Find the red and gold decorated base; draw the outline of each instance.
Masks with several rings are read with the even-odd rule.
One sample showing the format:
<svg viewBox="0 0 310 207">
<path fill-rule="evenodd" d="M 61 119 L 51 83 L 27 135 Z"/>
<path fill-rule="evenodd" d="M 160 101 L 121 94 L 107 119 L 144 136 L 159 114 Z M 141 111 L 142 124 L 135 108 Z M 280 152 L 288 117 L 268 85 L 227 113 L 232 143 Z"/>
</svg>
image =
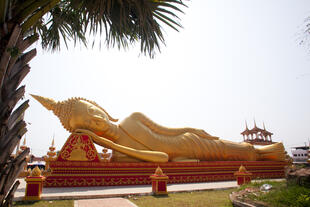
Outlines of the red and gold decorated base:
<svg viewBox="0 0 310 207">
<path fill-rule="evenodd" d="M 242 164 L 252 174 L 252 178 L 280 178 L 284 177 L 284 172 L 285 162 L 265 161 L 214 161 L 192 162 L 179 162 L 157 163 L 144 162 L 132 163 L 126 163 L 104 162 L 99 157 L 91 139 L 86 135 L 72 133 L 60 152 L 56 160 L 50 162 L 51 173 L 46 179 L 44 183 L 45 187 L 60 187 L 103 186 L 134 185 L 151 184 L 151 176 L 159 165 L 162 170 L 169 178 L 168 183 L 183 183 L 206 182 L 232 180 L 236 179 L 234 174 Z"/>
<path fill-rule="evenodd" d="M 30 176 L 28 176 L 25 180 L 27 184 L 26 185 L 25 195 L 24 200 L 40 200 L 42 192 L 43 184 L 45 177 L 41 176 L 36 177 Z"/>
<path fill-rule="evenodd" d="M 237 184 L 240 185 L 247 184 L 251 182 L 251 176 L 236 176 Z"/>
<path fill-rule="evenodd" d="M 252 173 L 248 172 L 237 172 L 233 175 L 235 175 L 237 182 L 238 186 L 239 185 L 247 184 L 251 182 Z"/>
<path fill-rule="evenodd" d="M 166 195 L 168 194 L 167 189 L 167 184 L 169 177 L 165 175 L 161 176 L 155 175 L 155 174 L 151 176 L 150 176 L 152 184 L 152 193 L 155 195 Z"/>
</svg>

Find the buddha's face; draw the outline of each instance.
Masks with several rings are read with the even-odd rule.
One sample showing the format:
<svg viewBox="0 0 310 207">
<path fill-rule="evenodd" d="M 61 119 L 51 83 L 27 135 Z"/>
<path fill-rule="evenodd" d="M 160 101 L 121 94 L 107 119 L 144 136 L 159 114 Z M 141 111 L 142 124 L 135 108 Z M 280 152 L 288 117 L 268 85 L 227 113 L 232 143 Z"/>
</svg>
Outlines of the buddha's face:
<svg viewBox="0 0 310 207">
<path fill-rule="evenodd" d="M 86 129 L 91 131 L 99 135 L 103 135 L 109 128 L 111 124 L 107 115 L 105 112 L 96 106 L 88 102 L 83 100 L 79 100 L 79 102 L 74 104 L 74 105 L 69 123 L 73 130 L 74 129 Z"/>
</svg>

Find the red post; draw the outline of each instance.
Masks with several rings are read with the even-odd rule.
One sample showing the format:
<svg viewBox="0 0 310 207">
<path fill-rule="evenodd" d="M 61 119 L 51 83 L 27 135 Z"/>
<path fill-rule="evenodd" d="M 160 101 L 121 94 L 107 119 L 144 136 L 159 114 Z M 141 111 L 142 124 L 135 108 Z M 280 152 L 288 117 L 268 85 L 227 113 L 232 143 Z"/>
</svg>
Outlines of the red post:
<svg viewBox="0 0 310 207">
<path fill-rule="evenodd" d="M 156 173 L 150 176 L 150 177 L 152 181 L 152 193 L 155 195 L 166 195 L 168 194 L 167 190 L 167 186 L 168 176 L 164 174 L 163 173 L 159 165 L 155 172 Z"/>
<path fill-rule="evenodd" d="M 239 169 L 239 171 L 235 172 L 234 175 L 236 178 L 238 186 L 239 185 L 241 185 L 246 184 L 251 182 L 251 179 L 252 173 L 247 171 L 245 167 L 242 164 Z"/>
<path fill-rule="evenodd" d="M 24 200 L 41 200 L 41 197 L 43 185 L 45 178 L 44 176 L 41 176 L 41 172 L 39 168 L 37 167 L 35 168 L 34 168 L 31 174 L 31 175 L 26 177 L 25 180 L 27 184 L 26 185 L 25 195 Z"/>
</svg>

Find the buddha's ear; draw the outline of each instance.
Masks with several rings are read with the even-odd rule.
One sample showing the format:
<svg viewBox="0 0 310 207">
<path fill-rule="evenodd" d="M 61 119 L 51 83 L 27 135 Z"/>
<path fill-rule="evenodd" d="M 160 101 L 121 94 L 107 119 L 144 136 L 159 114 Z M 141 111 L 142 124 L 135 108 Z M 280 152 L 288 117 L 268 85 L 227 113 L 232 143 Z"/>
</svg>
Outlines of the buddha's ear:
<svg viewBox="0 0 310 207">
<path fill-rule="evenodd" d="M 96 115 L 92 115 L 91 119 L 93 120 L 91 121 L 100 122 L 106 122 L 106 120 L 100 116 Z"/>
</svg>

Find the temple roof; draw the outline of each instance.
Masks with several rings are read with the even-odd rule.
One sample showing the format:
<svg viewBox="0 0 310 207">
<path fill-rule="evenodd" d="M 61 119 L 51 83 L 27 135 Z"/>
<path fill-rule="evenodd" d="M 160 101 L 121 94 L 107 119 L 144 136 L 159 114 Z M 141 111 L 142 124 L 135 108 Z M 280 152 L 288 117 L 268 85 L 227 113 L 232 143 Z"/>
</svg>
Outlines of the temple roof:
<svg viewBox="0 0 310 207">
<path fill-rule="evenodd" d="M 254 121 L 254 127 L 252 129 L 248 129 L 247 123 L 245 121 L 246 125 L 246 129 L 242 132 L 241 133 L 242 135 L 246 135 L 255 134 L 259 132 L 260 132 L 265 136 L 270 136 L 274 134 L 266 130 L 264 122 L 263 125 L 264 129 L 262 129 L 258 127 L 257 126 L 255 120 Z"/>
<path fill-rule="evenodd" d="M 245 120 L 246 128 L 243 132 L 240 133 L 243 135 L 249 135 L 250 134 L 250 130 L 248 128 L 247 123 Z"/>
<path fill-rule="evenodd" d="M 242 132 L 240 133 L 243 135 L 247 135 L 251 134 L 250 130 L 248 129 L 246 129 Z"/>
<path fill-rule="evenodd" d="M 270 135 L 270 136 L 274 134 L 266 130 L 264 130 L 261 132 L 265 135 Z"/>
<path fill-rule="evenodd" d="M 262 129 L 258 127 L 257 128 L 256 122 L 254 119 L 254 126 L 250 131 L 254 133 L 263 131 L 263 129 Z"/>
<path fill-rule="evenodd" d="M 262 133 L 266 136 L 267 135 L 271 136 L 272 135 L 274 134 L 266 130 L 264 122 L 263 121 L 263 125 L 264 129 Z"/>
</svg>

